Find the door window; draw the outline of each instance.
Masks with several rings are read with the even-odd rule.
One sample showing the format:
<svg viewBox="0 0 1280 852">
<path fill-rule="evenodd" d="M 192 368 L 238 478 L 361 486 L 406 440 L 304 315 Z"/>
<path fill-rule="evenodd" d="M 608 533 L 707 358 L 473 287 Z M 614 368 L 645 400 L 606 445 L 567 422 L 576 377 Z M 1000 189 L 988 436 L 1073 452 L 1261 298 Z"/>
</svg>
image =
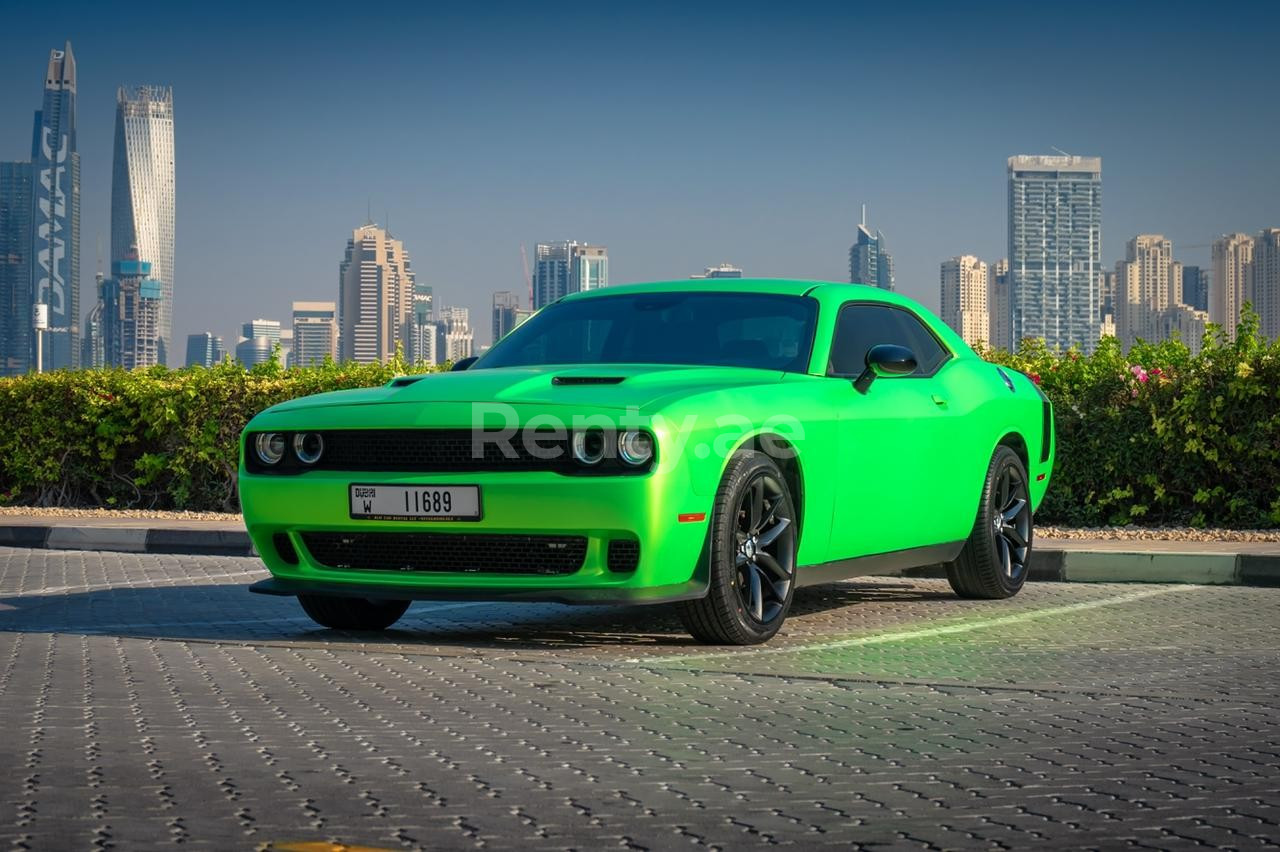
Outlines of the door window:
<svg viewBox="0 0 1280 852">
<path fill-rule="evenodd" d="M 915 355 L 918 367 L 909 377 L 923 377 L 933 375 L 950 355 L 929 329 L 912 313 L 906 309 L 876 303 L 849 303 L 842 307 L 836 324 L 827 373 L 832 376 L 853 377 L 864 371 L 866 352 L 875 345 L 892 344 L 907 347 Z"/>
</svg>

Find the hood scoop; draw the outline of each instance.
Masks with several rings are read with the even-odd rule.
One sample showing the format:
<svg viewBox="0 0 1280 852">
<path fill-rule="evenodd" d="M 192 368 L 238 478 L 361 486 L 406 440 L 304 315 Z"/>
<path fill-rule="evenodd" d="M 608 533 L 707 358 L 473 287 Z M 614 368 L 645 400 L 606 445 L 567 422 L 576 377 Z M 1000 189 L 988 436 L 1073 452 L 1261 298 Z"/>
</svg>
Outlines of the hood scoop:
<svg viewBox="0 0 1280 852">
<path fill-rule="evenodd" d="M 415 376 L 403 376 L 395 378 L 389 383 L 391 387 L 398 388 L 405 387 L 416 383 L 427 377 L 424 375 L 419 375 Z"/>
<path fill-rule="evenodd" d="M 572 376 L 554 376 L 552 379 L 552 385 L 558 386 L 565 385 L 613 385 L 621 383 L 625 380 L 626 376 L 584 376 L 574 375 Z"/>
</svg>

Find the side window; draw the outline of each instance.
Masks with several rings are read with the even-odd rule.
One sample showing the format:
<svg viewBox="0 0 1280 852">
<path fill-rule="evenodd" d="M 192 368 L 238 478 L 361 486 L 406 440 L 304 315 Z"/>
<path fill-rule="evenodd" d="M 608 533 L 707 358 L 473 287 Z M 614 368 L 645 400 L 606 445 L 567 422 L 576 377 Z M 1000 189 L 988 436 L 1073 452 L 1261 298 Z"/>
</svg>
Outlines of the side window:
<svg viewBox="0 0 1280 852">
<path fill-rule="evenodd" d="M 930 376 L 945 362 L 949 354 L 920 320 L 905 309 L 870 303 L 851 303 L 843 306 L 837 321 L 830 356 L 828 374 L 835 376 L 856 376 L 864 369 L 866 352 L 873 346 L 881 344 L 893 344 L 908 347 L 915 355 L 919 366 L 912 376 Z"/>
</svg>

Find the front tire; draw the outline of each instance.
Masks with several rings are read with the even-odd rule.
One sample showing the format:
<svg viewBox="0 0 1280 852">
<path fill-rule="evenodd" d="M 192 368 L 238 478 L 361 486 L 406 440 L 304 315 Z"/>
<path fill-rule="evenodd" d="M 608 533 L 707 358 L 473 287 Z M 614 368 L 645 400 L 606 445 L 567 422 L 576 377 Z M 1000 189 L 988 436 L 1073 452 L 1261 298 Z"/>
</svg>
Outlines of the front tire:
<svg viewBox="0 0 1280 852">
<path fill-rule="evenodd" d="M 716 495 L 708 544 L 710 567 L 708 595 L 678 605 L 682 623 L 698 641 L 709 644 L 748 645 L 766 641 L 777 633 L 786 617 L 794 594 L 797 542 L 794 505 L 785 480 L 776 463 L 764 453 L 741 449 L 732 457 Z"/>
<path fill-rule="evenodd" d="M 410 604 L 409 600 L 383 600 L 300 594 L 298 600 L 307 615 L 323 627 L 332 629 L 362 631 L 380 631 L 392 626 L 404 613 Z"/>
<path fill-rule="evenodd" d="M 975 523 L 970 535 L 957 559 L 945 566 L 952 589 L 962 598 L 997 599 L 1009 598 L 1018 593 L 1026 581 L 1033 540 L 1033 521 L 1027 472 L 1017 453 L 1007 446 L 999 445 L 990 462 Z"/>
</svg>

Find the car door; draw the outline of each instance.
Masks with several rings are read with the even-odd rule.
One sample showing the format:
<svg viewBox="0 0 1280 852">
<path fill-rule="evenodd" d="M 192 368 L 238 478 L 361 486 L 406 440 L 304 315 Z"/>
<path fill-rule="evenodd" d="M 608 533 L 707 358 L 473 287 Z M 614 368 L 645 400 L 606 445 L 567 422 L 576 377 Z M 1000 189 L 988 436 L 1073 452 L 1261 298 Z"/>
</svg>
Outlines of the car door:
<svg viewBox="0 0 1280 852">
<path fill-rule="evenodd" d="M 839 393 L 840 464 L 829 553 L 834 560 L 937 544 L 950 540 L 954 525 L 948 499 L 938 499 L 939 472 L 947 470 L 954 423 L 941 376 L 953 356 L 920 319 L 907 308 L 880 303 L 855 301 L 842 304 L 835 326 L 828 372 L 831 381 L 844 381 L 848 387 Z M 918 368 L 908 375 L 877 377 L 863 394 L 854 387 L 853 380 L 864 370 L 867 350 L 882 343 L 908 347 L 915 355 Z"/>
</svg>

